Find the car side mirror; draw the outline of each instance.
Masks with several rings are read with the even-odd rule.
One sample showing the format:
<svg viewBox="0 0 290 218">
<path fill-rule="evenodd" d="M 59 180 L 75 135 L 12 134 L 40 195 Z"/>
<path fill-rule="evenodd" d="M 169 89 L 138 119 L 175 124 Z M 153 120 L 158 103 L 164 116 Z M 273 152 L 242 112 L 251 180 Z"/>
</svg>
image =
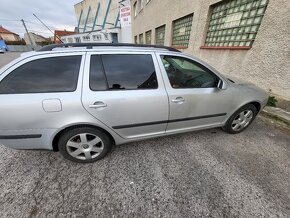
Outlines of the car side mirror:
<svg viewBox="0 0 290 218">
<path fill-rule="evenodd" d="M 220 79 L 218 82 L 217 88 L 221 90 L 225 90 L 226 89 L 226 85 L 223 81 L 223 80 Z"/>
</svg>

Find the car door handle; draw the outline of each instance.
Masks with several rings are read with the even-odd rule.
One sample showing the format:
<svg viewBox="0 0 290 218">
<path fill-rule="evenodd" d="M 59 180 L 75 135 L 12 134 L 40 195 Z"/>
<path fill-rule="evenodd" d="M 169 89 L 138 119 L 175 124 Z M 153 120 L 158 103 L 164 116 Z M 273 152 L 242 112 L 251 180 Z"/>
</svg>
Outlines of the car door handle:
<svg viewBox="0 0 290 218">
<path fill-rule="evenodd" d="M 177 97 L 176 99 L 170 100 L 174 103 L 180 104 L 184 103 L 185 99 L 182 97 Z"/>
<path fill-rule="evenodd" d="M 96 102 L 93 104 L 89 105 L 89 108 L 95 109 L 100 108 L 107 107 L 107 104 L 103 102 L 99 101 L 97 102 Z"/>
</svg>

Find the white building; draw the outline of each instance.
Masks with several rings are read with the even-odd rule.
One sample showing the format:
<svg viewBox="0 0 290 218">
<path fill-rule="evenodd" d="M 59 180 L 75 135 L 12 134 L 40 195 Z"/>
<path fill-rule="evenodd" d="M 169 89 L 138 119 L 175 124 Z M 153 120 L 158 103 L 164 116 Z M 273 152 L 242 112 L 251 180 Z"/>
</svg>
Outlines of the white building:
<svg viewBox="0 0 290 218">
<path fill-rule="evenodd" d="M 116 42 L 130 43 L 132 42 L 131 19 L 130 0 L 84 0 L 79 3 L 75 5 L 75 12 L 78 22 L 77 30 L 78 34 L 67 36 L 61 37 L 62 41 L 68 43 L 74 43 L 105 42 L 109 43 L 111 42 L 118 43 Z"/>
</svg>

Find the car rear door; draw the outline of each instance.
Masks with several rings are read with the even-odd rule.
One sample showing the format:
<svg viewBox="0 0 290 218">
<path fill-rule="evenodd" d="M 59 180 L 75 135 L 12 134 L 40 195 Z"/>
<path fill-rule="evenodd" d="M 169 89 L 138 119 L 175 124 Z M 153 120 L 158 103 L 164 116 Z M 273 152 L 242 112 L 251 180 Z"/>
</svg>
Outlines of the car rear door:
<svg viewBox="0 0 290 218">
<path fill-rule="evenodd" d="M 86 59 L 85 74 L 84 76 L 82 101 L 85 108 L 90 114 L 124 138 L 135 138 L 153 135 L 157 135 L 165 133 L 169 112 L 168 99 L 155 54 L 150 52 L 88 52 Z"/>
<path fill-rule="evenodd" d="M 212 127 L 219 126 L 225 121 L 230 110 L 231 100 L 232 97 L 229 89 L 222 90 L 216 87 L 220 78 L 201 63 L 182 54 L 178 55 L 179 54 L 172 55 L 167 53 L 158 55 L 158 59 L 166 87 L 167 92 L 169 97 L 170 113 L 168 124 L 166 131 L 167 133 Z"/>
</svg>

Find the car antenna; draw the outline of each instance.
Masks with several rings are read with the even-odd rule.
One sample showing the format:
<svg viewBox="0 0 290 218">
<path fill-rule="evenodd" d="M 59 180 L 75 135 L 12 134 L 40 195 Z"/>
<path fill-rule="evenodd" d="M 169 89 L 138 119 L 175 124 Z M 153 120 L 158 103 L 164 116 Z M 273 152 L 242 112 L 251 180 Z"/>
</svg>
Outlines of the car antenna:
<svg viewBox="0 0 290 218">
<path fill-rule="evenodd" d="M 38 18 L 34 13 L 33 15 L 47 28 L 53 35 L 54 35 L 58 38 L 56 39 L 59 39 L 62 44 L 64 42 L 54 33 L 53 32 L 44 22 L 39 19 L 41 18 Z"/>
</svg>

